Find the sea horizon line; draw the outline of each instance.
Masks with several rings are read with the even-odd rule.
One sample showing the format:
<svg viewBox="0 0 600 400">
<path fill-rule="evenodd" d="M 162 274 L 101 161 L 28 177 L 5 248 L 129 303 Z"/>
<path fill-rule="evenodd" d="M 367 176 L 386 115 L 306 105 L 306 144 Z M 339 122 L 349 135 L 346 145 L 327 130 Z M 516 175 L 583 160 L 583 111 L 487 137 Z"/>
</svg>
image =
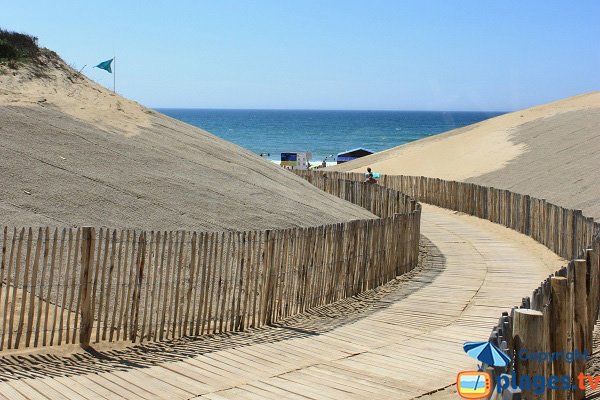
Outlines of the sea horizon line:
<svg viewBox="0 0 600 400">
<path fill-rule="evenodd" d="M 223 108 L 201 107 L 153 107 L 147 107 L 154 110 L 195 110 L 218 111 L 295 111 L 318 112 L 411 112 L 434 113 L 490 113 L 505 114 L 515 111 L 497 110 L 416 110 L 384 109 L 320 109 L 298 108 Z"/>
</svg>

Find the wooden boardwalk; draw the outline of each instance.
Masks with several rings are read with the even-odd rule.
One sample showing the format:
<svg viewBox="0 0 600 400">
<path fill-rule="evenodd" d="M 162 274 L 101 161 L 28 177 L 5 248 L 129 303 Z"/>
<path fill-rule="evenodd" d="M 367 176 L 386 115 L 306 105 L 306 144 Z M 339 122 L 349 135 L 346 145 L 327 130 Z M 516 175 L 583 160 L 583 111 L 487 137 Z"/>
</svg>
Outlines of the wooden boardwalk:
<svg viewBox="0 0 600 400">
<path fill-rule="evenodd" d="M 487 340 L 491 330 L 501 312 L 516 304 L 549 274 L 561 265 L 560 259 L 529 238 L 489 222 L 429 206 L 423 206 L 422 232 L 444 255 L 445 263 L 417 275 L 402 291 L 382 298 L 373 311 L 346 323 L 320 330 L 311 325 L 288 328 L 268 328 L 254 334 L 236 334 L 216 340 L 223 346 L 204 346 L 202 340 L 180 343 L 169 353 L 161 344 L 136 352 L 136 359 L 117 356 L 118 352 L 93 361 L 62 363 L 50 358 L 44 370 L 43 360 L 30 356 L 19 359 L 0 359 L 0 398 L 61 398 L 94 399 L 99 398 L 184 399 L 195 398 L 218 399 L 344 399 L 384 398 L 399 399 L 427 398 L 428 393 L 453 385 L 458 371 L 475 368 L 475 363 L 462 352 L 462 342 L 470 340 Z M 41 364 L 34 368 L 32 359 Z"/>
</svg>

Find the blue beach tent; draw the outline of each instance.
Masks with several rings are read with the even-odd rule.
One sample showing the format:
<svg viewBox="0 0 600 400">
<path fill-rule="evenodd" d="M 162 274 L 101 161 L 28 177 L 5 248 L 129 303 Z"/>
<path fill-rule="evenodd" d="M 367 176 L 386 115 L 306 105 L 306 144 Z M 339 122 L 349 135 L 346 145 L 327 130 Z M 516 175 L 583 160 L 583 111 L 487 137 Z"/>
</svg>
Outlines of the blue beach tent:
<svg viewBox="0 0 600 400">
<path fill-rule="evenodd" d="M 354 148 L 356 149 L 349 150 L 344 152 L 338 153 L 336 158 L 337 164 L 340 164 L 346 162 L 369 155 L 375 153 L 369 149 L 363 148 Z"/>
</svg>

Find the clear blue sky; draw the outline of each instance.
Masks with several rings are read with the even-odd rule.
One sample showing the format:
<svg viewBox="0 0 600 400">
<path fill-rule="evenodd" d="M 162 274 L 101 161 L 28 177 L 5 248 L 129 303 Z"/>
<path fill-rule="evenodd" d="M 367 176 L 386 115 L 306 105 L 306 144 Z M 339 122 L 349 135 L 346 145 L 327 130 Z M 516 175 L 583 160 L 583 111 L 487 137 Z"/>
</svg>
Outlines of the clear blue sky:
<svg viewBox="0 0 600 400">
<path fill-rule="evenodd" d="M 87 63 L 84 73 L 107 87 L 112 87 L 112 77 L 107 73 L 90 67 L 117 54 L 117 92 L 152 107 L 353 109 L 448 110 L 513 110 L 593 90 L 600 90 L 600 1 L 485 1 L 316 0 L 210 1 L 31 1 L 7 2 L 2 6 L 2 28 L 38 35 L 42 45 L 58 52 L 65 61 L 78 68 Z"/>
</svg>

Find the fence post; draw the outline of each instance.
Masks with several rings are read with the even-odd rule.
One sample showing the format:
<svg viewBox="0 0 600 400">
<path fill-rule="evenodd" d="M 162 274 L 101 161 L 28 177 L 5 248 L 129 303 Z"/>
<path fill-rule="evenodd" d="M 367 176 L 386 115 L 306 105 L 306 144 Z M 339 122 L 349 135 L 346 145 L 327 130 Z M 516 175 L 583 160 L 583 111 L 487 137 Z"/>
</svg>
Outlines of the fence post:
<svg viewBox="0 0 600 400">
<path fill-rule="evenodd" d="M 590 325 L 590 330 L 593 331 L 594 325 L 598 315 L 598 293 L 600 289 L 600 272 L 598 268 L 598 256 L 595 250 L 592 248 L 586 250 L 586 255 L 587 267 L 589 278 L 588 305 L 588 322 Z M 589 334 L 588 348 L 593 348 L 592 343 L 593 335 Z"/>
<path fill-rule="evenodd" d="M 551 281 L 551 334 L 550 347 L 549 351 L 554 352 L 566 352 L 571 351 L 569 333 L 569 326 L 571 322 L 569 319 L 570 301 L 569 290 L 567 278 L 558 276 L 552 276 Z M 571 376 L 570 364 L 564 358 L 562 359 L 553 361 L 553 375 L 562 376 Z M 555 390 L 554 397 L 555 400 L 565 400 L 570 398 L 570 390 Z"/>
<path fill-rule="evenodd" d="M 89 347 L 94 318 L 91 306 L 92 302 L 91 293 L 91 265 L 94 257 L 95 243 L 95 229 L 92 227 L 82 227 L 81 254 L 80 288 L 81 310 L 80 335 L 79 341 L 81 346 L 85 348 Z"/>
<path fill-rule="evenodd" d="M 547 376 L 546 371 L 546 363 L 535 360 L 523 360 L 518 355 L 521 350 L 526 349 L 530 352 L 547 352 L 545 344 L 545 339 L 544 318 L 542 312 L 530 309 L 515 309 L 513 317 L 513 341 L 515 348 L 515 368 L 519 377 L 526 376 L 530 377 L 537 376 Z M 540 398 L 532 390 L 523 390 L 523 397 L 529 399 Z"/>
<path fill-rule="evenodd" d="M 574 269 L 575 274 L 574 291 L 574 305 L 573 332 L 573 350 L 582 352 L 587 351 L 587 354 L 591 354 L 591 348 L 588 348 L 589 338 L 592 332 L 588 323 L 587 299 L 587 262 L 583 259 L 576 259 Z M 573 379 L 578 379 L 579 374 L 585 372 L 585 360 L 579 358 L 573 362 Z M 585 394 L 584 390 L 579 389 L 576 385 L 573 391 L 573 400 L 583 399 Z"/>
</svg>

